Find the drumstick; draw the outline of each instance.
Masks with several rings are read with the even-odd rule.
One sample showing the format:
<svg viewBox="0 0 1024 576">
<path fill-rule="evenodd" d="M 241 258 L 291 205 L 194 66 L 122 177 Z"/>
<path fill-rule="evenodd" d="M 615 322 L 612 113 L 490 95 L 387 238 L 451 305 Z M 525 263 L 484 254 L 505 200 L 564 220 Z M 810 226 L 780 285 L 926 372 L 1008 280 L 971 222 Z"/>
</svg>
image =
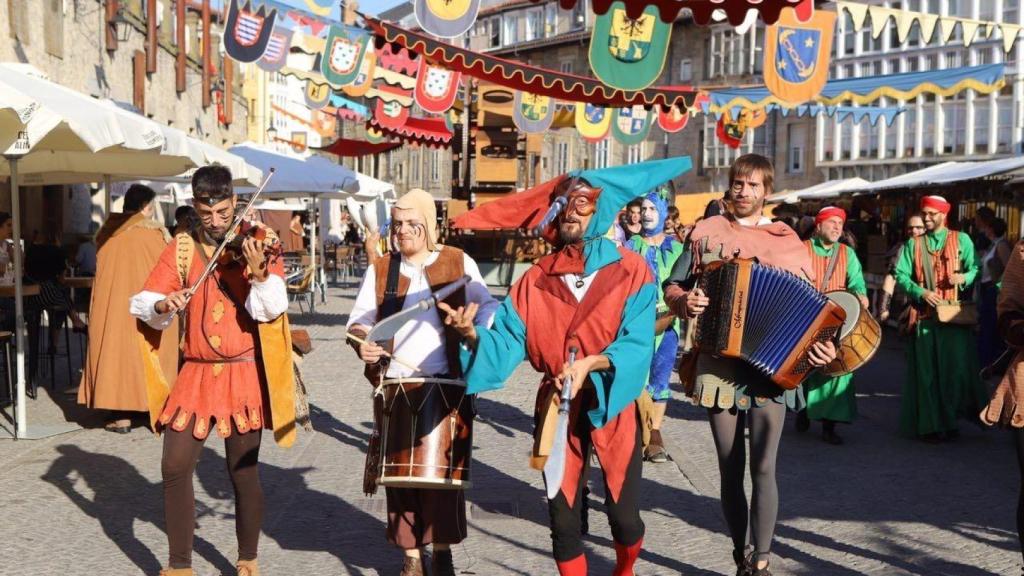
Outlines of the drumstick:
<svg viewBox="0 0 1024 576">
<path fill-rule="evenodd" d="M 419 372 L 419 367 L 411 365 L 400 358 L 384 350 L 383 354 L 405 367 L 415 372 Z M 369 344 L 371 343 L 347 331 L 346 336 L 356 342 L 362 344 Z"/>
</svg>

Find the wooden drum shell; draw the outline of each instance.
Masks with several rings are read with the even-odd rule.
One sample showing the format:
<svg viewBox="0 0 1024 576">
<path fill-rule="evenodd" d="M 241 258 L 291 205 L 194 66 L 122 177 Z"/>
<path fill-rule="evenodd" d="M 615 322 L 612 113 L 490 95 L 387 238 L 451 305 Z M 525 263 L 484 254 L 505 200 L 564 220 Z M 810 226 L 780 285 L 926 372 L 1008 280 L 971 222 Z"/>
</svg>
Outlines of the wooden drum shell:
<svg viewBox="0 0 1024 576">
<path fill-rule="evenodd" d="M 846 335 L 841 337 L 837 350 L 837 358 L 822 369 L 823 373 L 831 377 L 841 376 L 852 372 L 870 361 L 880 347 L 882 338 L 882 330 L 876 319 L 857 302 L 856 321 Z M 853 316 L 848 309 L 848 318 Z M 829 292 L 830 297 L 836 292 Z M 844 308 L 848 307 L 844 301 Z"/>
</svg>

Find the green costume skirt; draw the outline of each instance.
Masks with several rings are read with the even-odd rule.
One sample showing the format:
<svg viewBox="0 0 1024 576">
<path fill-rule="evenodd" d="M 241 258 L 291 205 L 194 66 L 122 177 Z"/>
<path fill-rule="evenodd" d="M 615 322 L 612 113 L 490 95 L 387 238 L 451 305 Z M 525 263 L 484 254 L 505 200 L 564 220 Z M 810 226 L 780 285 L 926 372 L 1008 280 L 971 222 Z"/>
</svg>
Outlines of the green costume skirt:
<svg viewBox="0 0 1024 576">
<path fill-rule="evenodd" d="M 785 404 L 789 409 L 797 411 L 803 409 L 805 402 L 801 385 L 791 390 L 786 390 L 776 385 L 772 381 L 743 361 L 738 359 L 717 357 L 709 354 L 699 354 L 697 361 L 694 391 L 689 396 L 694 404 L 708 408 L 733 409 L 746 410 L 759 407 L 771 402 Z"/>
<path fill-rule="evenodd" d="M 924 319 L 917 324 L 907 346 L 907 375 L 902 395 L 901 418 L 901 432 L 911 437 L 956 430 L 956 419 L 961 416 L 976 419 L 981 409 L 987 402 L 988 396 L 986 388 L 979 375 L 976 338 L 970 327 L 939 323 L 932 319 Z"/>
<path fill-rule="evenodd" d="M 852 381 L 853 374 L 848 374 L 836 377 L 830 377 L 817 372 L 807 378 L 803 384 L 807 404 L 806 409 L 808 418 L 812 420 L 827 420 L 846 423 L 851 423 L 857 414 L 855 391 Z"/>
</svg>

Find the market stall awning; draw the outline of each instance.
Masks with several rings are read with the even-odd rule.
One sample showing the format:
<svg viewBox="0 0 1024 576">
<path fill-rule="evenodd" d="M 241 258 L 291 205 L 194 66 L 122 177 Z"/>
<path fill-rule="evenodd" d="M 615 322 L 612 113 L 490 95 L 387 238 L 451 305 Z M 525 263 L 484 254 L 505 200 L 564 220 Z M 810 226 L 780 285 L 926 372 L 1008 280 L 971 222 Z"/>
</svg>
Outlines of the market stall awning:
<svg viewBox="0 0 1024 576">
<path fill-rule="evenodd" d="M 276 172 L 262 195 L 267 198 L 275 198 L 305 196 L 314 196 L 326 193 L 354 193 L 359 191 L 359 185 L 355 173 L 347 167 L 333 163 L 321 158 L 323 164 L 311 157 L 307 158 L 283 153 L 249 142 L 234 147 L 229 150 L 265 172 L 273 167 Z"/>
<path fill-rule="evenodd" d="M 823 200 L 837 198 L 844 193 L 860 189 L 871 184 L 870 182 L 858 177 L 846 179 L 827 181 L 802 189 L 775 194 L 767 199 L 767 203 L 777 203 L 794 204 L 806 200 Z"/>
<path fill-rule="evenodd" d="M 448 128 L 444 120 L 439 118 L 423 118 L 410 116 L 401 127 L 393 129 L 380 126 L 375 117 L 366 122 L 368 126 L 375 128 L 386 134 L 403 140 L 433 147 L 448 147 L 452 138 L 452 133 Z"/>
<path fill-rule="evenodd" d="M 946 162 L 934 165 L 915 171 L 872 183 L 866 186 L 850 190 L 856 195 L 871 194 L 900 189 L 907 189 L 939 186 L 1000 176 L 1024 170 L 1024 157 L 1014 157 L 976 162 Z"/>
<path fill-rule="evenodd" d="M 389 142 L 373 143 L 363 140 L 340 138 L 328 145 L 317 149 L 337 156 L 348 157 L 356 157 L 379 154 L 393 150 L 402 146 L 401 142 Z"/>
<path fill-rule="evenodd" d="M 676 106 L 685 111 L 693 107 L 698 93 L 691 89 L 669 88 L 651 88 L 634 92 L 626 92 L 609 87 L 596 78 L 567 74 L 497 57 L 492 55 L 479 53 L 439 41 L 422 33 L 404 29 L 394 24 L 367 17 L 366 21 L 374 32 L 385 41 L 395 43 L 447 68 L 509 88 L 552 97 L 560 100 L 620 107 L 635 105 L 649 105 Z"/>
<path fill-rule="evenodd" d="M 632 18 L 638 18 L 647 6 L 655 6 L 659 11 L 661 20 L 673 23 L 684 8 L 690 10 L 696 23 L 700 25 L 706 25 L 713 21 L 712 14 L 717 10 L 724 11 L 730 24 L 737 26 L 743 22 L 749 10 L 757 10 L 765 23 L 771 24 L 778 20 L 780 11 L 787 7 L 796 7 L 798 18 L 805 22 L 813 12 L 813 0 L 630 0 L 625 3 L 627 14 Z M 589 0 L 595 13 L 599 15 L 605 14 L 615 0 Z M 588 0 L 558 0 L 563 10 L 571 10 L 578 2 Z"/>
<path fill-rule="evenodd" d="M 883 97 L 905 100 L 910 100 L 923 93 L 951 96 L 970 88 L 982 95 L 1000 90 L 1004 84 L 1005 65 L 1001 63 L 978 66 L 845 79 L 829 80 L 816 101 L 834 106 L 848 101 L 859 104 L 869 104 Z M 772 105 L 791 107 L 773 95 L 764 87 L 714 90 L 709 93 L 710 102 L 707 110 L 718 115 L 726 110 L 751 109 L 762 109 Z"/>
</svg>

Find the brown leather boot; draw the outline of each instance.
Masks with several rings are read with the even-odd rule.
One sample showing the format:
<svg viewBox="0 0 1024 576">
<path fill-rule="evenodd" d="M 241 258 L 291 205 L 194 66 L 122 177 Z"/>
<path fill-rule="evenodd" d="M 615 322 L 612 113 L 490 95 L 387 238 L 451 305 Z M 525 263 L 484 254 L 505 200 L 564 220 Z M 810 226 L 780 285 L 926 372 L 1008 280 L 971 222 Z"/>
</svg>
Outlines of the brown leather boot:
<svg viewBox="0 0 1024 576">
<path fill-rule="evenodd" d="M 431 561 L 431 576 L 456 576 L 453 560 L 453 555 L 451 549 L 443 550 L 439 550 L 435 549 L 432 554 Z"/>
<path fill-rule="evenodd" d="M 194 576 L 193 568 L 181 568 L 177 569 L 171 568 L 164 568 L 159 572 L 159 576 Z"/>
<path fill-rule="evenodd" d="M 400 576 L 425 576 L 425 572 L 422 560 L 421 558 L 417 558 L 406 556 L 403 568 Z"/>
<path fill-rule="evenodd" d="M 254 558 L 254 560 L 239 560 L 236 567 L 237 571 L 237 576 L 259 576 L 260 573 L 257 562 Z"/>
</svg>

